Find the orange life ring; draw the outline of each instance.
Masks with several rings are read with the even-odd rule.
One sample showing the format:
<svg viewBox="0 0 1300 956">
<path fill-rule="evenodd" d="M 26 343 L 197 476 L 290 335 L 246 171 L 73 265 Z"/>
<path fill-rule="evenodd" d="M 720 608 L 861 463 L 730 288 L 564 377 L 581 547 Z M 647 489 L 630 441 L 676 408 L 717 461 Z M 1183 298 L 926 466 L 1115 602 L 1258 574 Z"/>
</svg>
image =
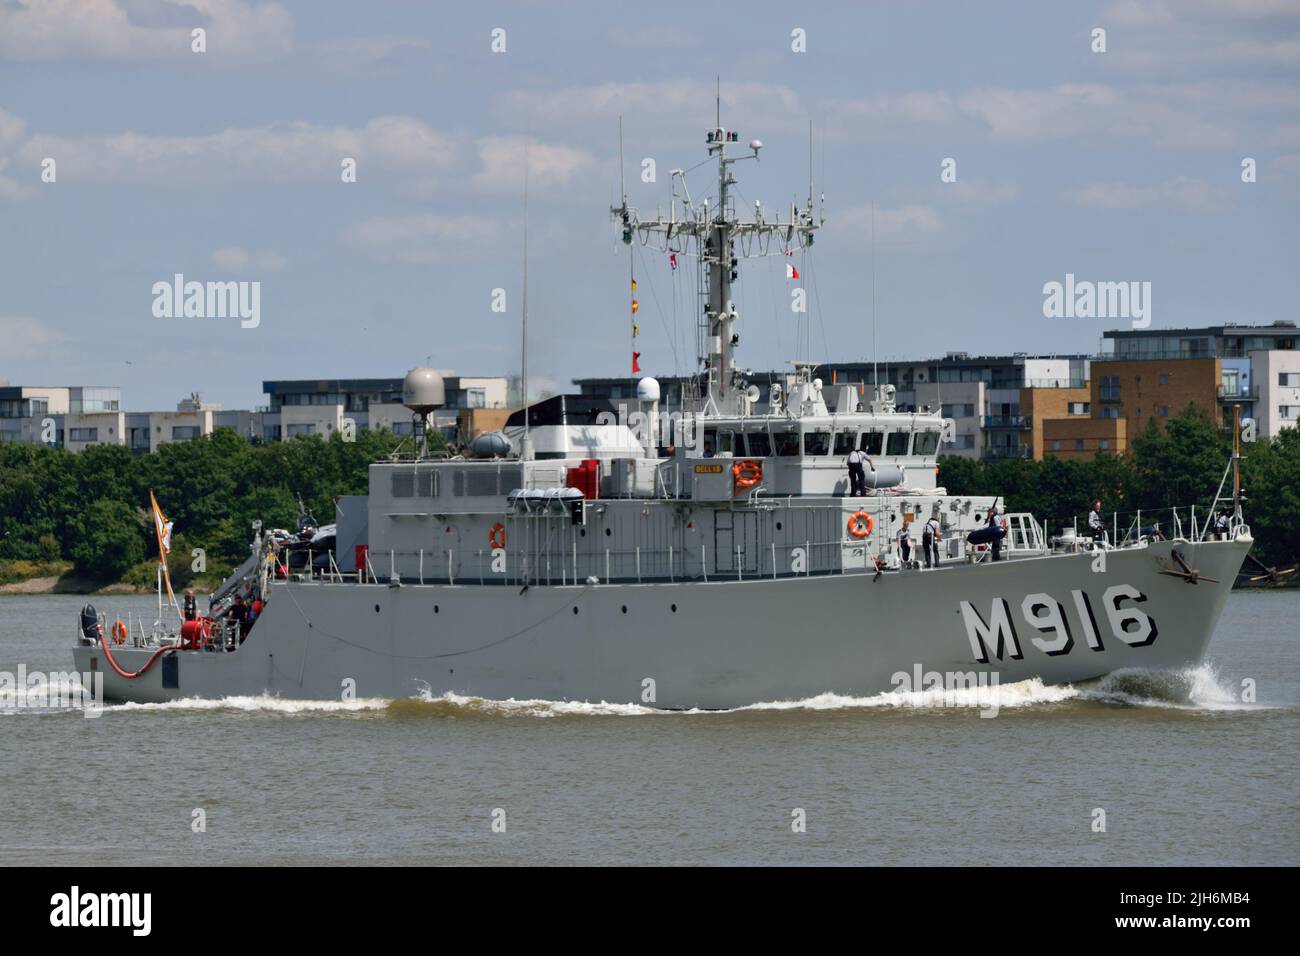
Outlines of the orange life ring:
<svg viewBox="0 0 1300 956">
<path fill-rule="evenodd" d="M 849 535 L 856 539 L 863 539 L 870 535 L 874 527 L 873 519 L 865 511 L 857 511 L 850 516 L 847 527 Z"/>
<path fill-rule="evenodd" d="M 127 625 L 120 619 L 116 619 L 111 628 L 111 633 L 114 643 L 120 645 L 124 644 L 128 634 Z"/>
<path fill-rule="evenodd" d="M 504 549 L 506 545 L 506 530 L 504 526 L 498 522 L 491 527 L 488 538 L 490 546 L 493 550 Z"/>
<path fill-rule="evenodd" d="M 734 484 L 736 491 L 742 491 L 757 486 L 762 480 L 763 475 L 762 462 L 750 460 L 743 460 L 733 464 L 732 469 Z"/>
</svg>

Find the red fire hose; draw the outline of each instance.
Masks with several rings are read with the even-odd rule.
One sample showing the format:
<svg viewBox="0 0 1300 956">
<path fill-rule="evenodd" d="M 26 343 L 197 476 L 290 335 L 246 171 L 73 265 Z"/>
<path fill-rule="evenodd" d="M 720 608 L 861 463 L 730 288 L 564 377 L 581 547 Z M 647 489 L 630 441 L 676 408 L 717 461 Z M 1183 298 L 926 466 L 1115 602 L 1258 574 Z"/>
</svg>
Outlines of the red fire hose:
<svg viewBox="0 0 1300 956">
<path fill-rule="evenodd" d="M 180 649 L 183 645 L 176 644 L 160 647 L 146 662 L 140 669 L 134 672 L 129 672 L 122 669 L 114 659 L 108 643 L 101 639 L 101 646 L 110 665 L 117 674 L 125 679 L 135 679 L 147 672 L 164 653 Z"/>
</svg>

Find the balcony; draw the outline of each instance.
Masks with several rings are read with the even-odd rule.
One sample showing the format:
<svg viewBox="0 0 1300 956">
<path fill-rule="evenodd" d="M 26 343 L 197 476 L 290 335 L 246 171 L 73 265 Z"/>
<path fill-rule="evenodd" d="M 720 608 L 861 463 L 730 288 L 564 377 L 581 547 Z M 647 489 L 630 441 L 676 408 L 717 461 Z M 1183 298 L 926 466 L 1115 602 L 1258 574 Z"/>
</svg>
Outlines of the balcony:
<svg viewBox="0 0 1300 956">
<path fill-rule="evenodd" d="M 1032 424 L 1032 416 L 983 416 L 982 421 L 983 428 L 1003 428 L 1026 429 L 1030 428 Z"/>
<path fill-rule="evenodd" d="M 990 446 L 982 450 L 982 455 L 984 459 L 996 460 L 1027 459 L 1031 458 L 1031 447 L 1023 446 Z"/>
<path fill-rule="evenodd" d="M 1219 384 L 1216 390 L 1217 398 L 1222 401 L 1241 402 L 1253 402 L 1258 400 L 1259 396 L 1259 392 L 1257 387 L 1242 389 L 1230 390 Z"/>
</svg>

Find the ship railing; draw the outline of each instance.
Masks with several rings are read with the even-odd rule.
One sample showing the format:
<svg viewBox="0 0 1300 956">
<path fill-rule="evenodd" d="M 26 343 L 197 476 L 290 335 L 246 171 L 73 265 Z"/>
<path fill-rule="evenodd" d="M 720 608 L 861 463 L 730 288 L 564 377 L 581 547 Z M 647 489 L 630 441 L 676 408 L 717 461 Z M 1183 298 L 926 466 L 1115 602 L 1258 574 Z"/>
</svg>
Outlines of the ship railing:
<svg viewBox="0 0 1300 956">
<path fill-rule="evenodd" d="M 1217 496 L 1209 503 L 1196 503 L 1183 507 L 1165 507 L 1153 509 L 1113 510 L 1109 518 L 1103 517 L 1103 533 L 1097 540 L 1093 539 L 1086 518 L 1075 514 L 1066 519 L 1050 519 L 1044 524 L 1048 528 L 1060 528 L 1061 532 L 1051 538 L 1055 550 L 1086 551 L 1123 549 L 1145 547 L 1151 542 L 1160 540 L 1193 541 L 1203 540 L 1215 532 L 1214 522 L 1216 511 L 1225 504 L 1231 503 L 1232 499 Z M 1230 535 L 1235 537 L 1245 525 L 1243 520 L 1234 514 L 1230 522 Z"/>
</svg>

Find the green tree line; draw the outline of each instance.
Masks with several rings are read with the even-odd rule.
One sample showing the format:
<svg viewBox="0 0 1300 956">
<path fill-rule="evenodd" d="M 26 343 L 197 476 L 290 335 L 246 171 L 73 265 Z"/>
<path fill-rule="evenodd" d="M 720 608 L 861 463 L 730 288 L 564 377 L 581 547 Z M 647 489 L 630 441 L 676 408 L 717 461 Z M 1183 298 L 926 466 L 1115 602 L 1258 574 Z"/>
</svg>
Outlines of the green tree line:
<svg viewBox="0 0 1300 956">
<path fill-rule="evenodd" d="M 1100 499 L 1109 528 L 1118 511 L 1121 537 L 1140 509 L 1145 528 L 1157 523 L 1167 535 L 1173 530 L 1172 508 L 1179 508 L 1184 533 L 1190 533 L 1188 507 L 1195 504 L 1199 523 L 1207 516 L 1232 451 L 1230 436 L 1224 436 L 1204 411 L 1190 405 L 1182 414 L 1168 419 L 1163 432 L 1152 419 L 1124 454 L 1101 454 L 1090 460 L 1047 457 L 1040 461 L 1019 459 L 979 460 L 943 455 L 939 460 L 939 483 L 954 495 L 1001 495 L 1007 512 L 1032 512 L 1052 535 L 1078 521 L 1082 529 L 1092 500 Z M 1300 555 L 1300 431 L 1291 427 L 1276 438 L 1242 443 L 1241 482 L 1245 497 L 1244 516 L 1256 540 L 1252 553 L 1269 565 L 1295 564 Z M 1231 474 L 1223 494 L 1231 495 Z"/>
<path fill-rule="evenodd" d="M 174 522 L 170 571 L 179 585 L 191 574 L 192 548 L 203 548 L 209 571 L 220 573 L 247 558 L 253 519 L 261 519 L 267 527 L 293 528 L 300 500 L 323 524 L 335 520 L 334 496 L 368 492 L 368 464 L 395 449 L 401 440 L 388 431 L 358 431 L 355 442 L 344 442 L 336 432 L 328 440 L 309 435 L 282 442 L 253 445 L 229 429 L 220 429 L 197 440 L 165 444 L 155 452 L 136 456 L 120 445 L 93 445 L 76 454 L 54 447 L 16 443 L 0 443 L 0 560 L 71 561 L 77 570 L 95 579 L 118 579 L 158 551 L 147 501 L 152 488 L 165 515 Z"/>
</svg>

